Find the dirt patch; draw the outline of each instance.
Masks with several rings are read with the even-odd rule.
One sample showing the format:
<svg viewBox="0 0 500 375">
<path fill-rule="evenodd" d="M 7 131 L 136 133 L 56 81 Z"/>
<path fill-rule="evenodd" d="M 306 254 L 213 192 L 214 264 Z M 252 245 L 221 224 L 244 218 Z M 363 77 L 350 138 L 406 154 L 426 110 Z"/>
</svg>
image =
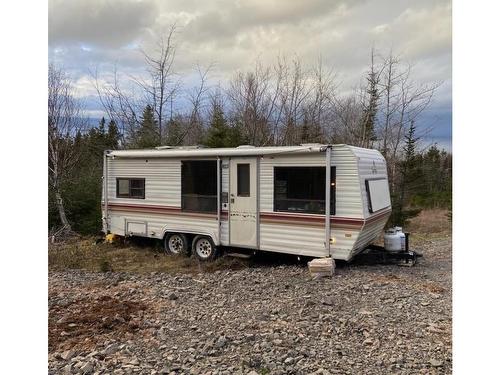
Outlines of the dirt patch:
<svg viewBox="0 0 500 375">
<path fill-rule="evenodd" d="M 422 289 L 431 293 L 436 294 L 441 294 L 445 292 L 446 290 L 445 288 L 435 283 L 426 283 L 422 285 Z"/>
<path fill-rule="evenodd" d="M 90 299 L 82 299 L 70 301 L 62 301 L 52 304 L 49 310 L 49 352 L 56 348 L 63 349 L 77 346 L 89 348 L 95 346 L 97 337 L 110 333 L 118 335 L 128 332 L 133 333 L 140 329 L 140 319 L 147 307 L 144 303 L 137 301 L 124 300 L 105 295 Z"/>
<path fill-rule="evenodd" d="M 377 283 L 385 284 L 394 283 L 400 283 L 405 281 L 400 277 L 396 275 L 390 274 L 387 275 L 383 275 L 375 277 L 373 281 Z"/>
</svg>

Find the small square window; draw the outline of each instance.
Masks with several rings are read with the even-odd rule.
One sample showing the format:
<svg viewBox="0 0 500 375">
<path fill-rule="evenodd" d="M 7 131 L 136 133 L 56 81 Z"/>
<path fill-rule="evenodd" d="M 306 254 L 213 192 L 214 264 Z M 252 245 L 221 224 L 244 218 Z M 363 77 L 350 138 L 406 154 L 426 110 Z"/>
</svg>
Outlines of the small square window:
<svg viewBox="0 0 500 375">
<path fill-rule="evenodd" d="M 118 178 L 117 179 L 117 198 L 126 198 L 145 199 L 145 179 Z"/>
</svg>

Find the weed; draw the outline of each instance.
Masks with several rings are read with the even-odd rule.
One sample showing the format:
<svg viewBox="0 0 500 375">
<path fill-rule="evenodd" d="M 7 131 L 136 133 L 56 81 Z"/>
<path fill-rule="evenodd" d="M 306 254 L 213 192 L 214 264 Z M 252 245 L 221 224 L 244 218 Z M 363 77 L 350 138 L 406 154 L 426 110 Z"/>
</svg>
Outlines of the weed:
<svg viewBox="0 0 500 375">
<path fill-rule="evenodd" d="M 99 262 L 99 270 L 104 273 L 106 272 L 110 272 L 113 270 L 111 264 L 109 260 L 105 258 L 101 258 Z"/>
</svg>

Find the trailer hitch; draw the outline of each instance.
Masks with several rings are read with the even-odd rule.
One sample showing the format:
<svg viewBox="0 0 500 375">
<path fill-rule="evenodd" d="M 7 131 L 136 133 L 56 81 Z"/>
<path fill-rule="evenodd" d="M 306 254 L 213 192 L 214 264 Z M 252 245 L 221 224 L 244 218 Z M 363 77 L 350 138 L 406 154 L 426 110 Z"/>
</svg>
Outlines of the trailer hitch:
<svg viewBox="0 0 500 375">
<path fill-rule="evenodd" d="M 356 256 L 356 260 L 357 260 L 363 263 L 367 262 L 368 263 L 396 264 L 409 267 L 417 264 L 418 258 L 423 257 L 422 254 L 414 250 L 410 250 L 398 252 L 391 252 L 387 251 L 384 247 L 376 245 L 370 245 L 362 252 Z"/>
</svg>

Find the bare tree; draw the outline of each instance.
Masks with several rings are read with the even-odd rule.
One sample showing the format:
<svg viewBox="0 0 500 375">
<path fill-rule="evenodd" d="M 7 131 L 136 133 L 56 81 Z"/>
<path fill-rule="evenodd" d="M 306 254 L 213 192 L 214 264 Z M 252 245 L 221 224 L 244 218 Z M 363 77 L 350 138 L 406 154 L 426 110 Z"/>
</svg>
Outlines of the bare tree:
<svg viewBox="0 0 500 375">
<path fill-rule="evenodd" d="M 372 147 L 376 137 L 375 133 L 378 108 L 381 94 L 379 89 L 381 76 L 384 71 L 384 65 L 378 67 L 375 61 L 375 53 L 372 47 L 370 68 L 366 76 L 366 83 L 364 87 L 361 91 L 361 105 L 363 109 L 363 114 L 362 121 L 360 125 L 360 133 L 359 145 L 362 147 Z"/>
<path fill-rule="evenodd" d="M 299 132 L 298 125 L 302 122 L 304 113 L 303 109 L 310 94 L 312 89 L 308 83 L 308 75 L 302 67 L 301 61 L 297 57 L 293 59 L 290 74 L 286 76 L 286 78 L 281 97 L 284 110 L 282 119 L 283 123 L 283 133 L 281 137 L 281 144 L 288 145 L 293 145 L 299 143 Z"/>
<path fill-rule="evenodd" d="M 411 77 L 412 65 L 403 63 L 391 53 L 384 61 L 384 72 L 380 80 L 382 107 L 382 126 L 379 130 L 379 146 L 387 162 L 390 180 L 394 181 L 397 165 L 397 159 L 401 150 L 404 137 L 407 133 L 411 123 L 418 124 L 418 117 L 430 104 L 435 91 L 441 83 L 423 84 L 416 83 Z M 390 187 L 394 189 L 393 181 Z"/>
<path fill-rule="evenodd" d="M 362 120 L 362 106 L 359 100 L 359 95 L 355 93 L 341 97 L 334 97 L 334 110 L 335 116 L 332 121 L 332 129 L 329 134 L 330 140 L 331 142 L 340 143 L 344 143 L 356 145 L 359 139 L 359 131 L 358 133 L 359 125 Z"/>
<path fill-rule="evenodd" d="M 132 93 L 126 91 L 122 88 L 116 66 L 113 72 L 113 78 L 111 82 L 100 83 L 97 69 L 92 73 L 94 81 L 94 86 L 96 90 L 103 109 L 109 118 L 117 123 L 120 130 L 122 148 L 127 146 L 128 140 L 133 139 L 140 123 L 140 115 L 142 112 L 141 104 L 139 104 Z"/>
<path fill-rule="evenodd" d="M 312 84 L 311 96 L 305 106 L 305 111 L 304 128 L 309 127 L 311 133 L 308 139 L 302 139 L 302 141 L 325 142 L 327 132 L 333 123 L 334 113 L 334 105 L 337 87 L 336 82 L 336 75 L 331 68 L 325 70 L 321 56 L 313 69 L 311 78 Z"/>
<path fill-rule="evenodd" d="M 259 146 L 269 143 L 273 137 L 270 120 L 276 104 L 278 89 L 272 90 L 273 82 L 271 69 L 262 65 L 260 61 L 256 61 L 254 70 L 247 73 L 237 72 L 235 76 L 230 82 L 228 93 L 228 97 L 232 107 L 232 116 L 233 121 L 241 125 L 241 128 L 244 132 L 244 138 L 248 140 L 251 144 Z"/>
<path fill-rule="evenodd" d="M 238 72 L 230 83 L 230 87 L 227 93 L 231 106 L 232 121 L 240 124 L 246 133 L 245 137 L 251 143 L 257 145 L 267 145 L 271 144 L 286 145 L 296 144 L 301 142 L 320 141 L 324 140 L 323 127 L 329 123 L 333 115 L 333 100 L 335 93 L 334 75 L 332 70 L 324 70 L 321 59 L 312 71 L 304 68 L 300 59 L 296 57 L 289 61 L 284 56 L 278 56 L 274 65 L 270 67 L 264 67 L 260 61 L 256 62 L 254 70 L 246 73 Z"/>
<path fill-rule="evenodd" d="M 396 114 L 397 110 L 397 102 L 398 96 L 396 89 L 400 74 L 397 69 L 400 60 L 392 54 L 392 51 L 383 63 L 385 67 L 383 77 L 381 84 L 382 89 L 383 105 L 382 111 L 383 117 L 383 127 L 379 138 L 381 141 L 381 151 L 385 158 L 389 153 L 389 146 L 391 135 L 391 125 L 394 123 L 393 118 Z"/>
<path fill-rule="evenodd" d="M 208 84 L 209 74 L 213 66 L 211 65 L 204 69 L 198 64 L 196 68 L 199 78 L 199 84 L 188 93 L 188 99 L 190 106 L 189 114 L 187 116 L 188 121 L 184 130 L 181 134 L 179 141 L 181 143 L 187 141 L 188 144 L 200 143 L 203 131 L 203 111 L 209 88 Z"/>
<path fill-rule="evenodd" d="M 59 217 L 64 230 L 71 231 L 71 226 L 67 218 L 64 204 L 62 196 L 62 184 L 69 175 L 78 161 L 78 150 L 74 148 L 73 138 L 82 128 L 81 110 L 73 95 L 73 89 L 69 78 L 64 71 L 50 63 L 48 73 L 48 160 L 49 182 L 54 194 Z"/>
<path fill-rule="evenodd" d="M 277 144 L 279 137 L 279 126 L 281 122 L 283 114 L 285 101 L 281 98 L 283 94 L 284 87 L 287 77 L 288 71 L 288 67 L 284 57 L 279 55 L 276 62 L 273 67 L 273 71 L 274 77 L 271 78 L 271 83 L 269 86 L 267 113 L 265 115 L 265 121 L 268 125 L 269 129 L 268 136 L 263 145 Z"/>
<path fill-rule="evenodd" d="M 422 84 L 417 83 L 411 79 L 412 64 L 408 64 L 405 68 L 398 84 L 399 92 L 399 100 L 397 112 L 398 116 L 398 120 L 395 125 L 395 130 L 392 145 L 392 153 L 391 157 L 395 158 L 400 150 L 403 138 L 408 131 L 410 125 L 415 123 L 420 115 L 430 104 L 434 95 L 435 90 L 439 87 L 440 83 Z"/>
<path fill-rule="evenodd" d="M 156 115 L 159 127 L 159 143 L 163 142 L 164 130 L 163 132 L 166 112 L 180 86 L 180 81 L 176 79 L 173 70 L 173 66 L 176 51 L 173 38 L 176 31 L 176 26 L 174 23 L 170 28 L 166 35 L 159 38 L 156 44 L 156 48 L 152 53 L 148 53 L 143 50 L 141 51 L 144 57 L 147 68 L 148 79 L 133 78 L 143 91 L 145 98 L 145 102 L 152 105 Z M 170 105 L 170 120 L 173 115 L 172 110 Z"/>
<path fill-rule="evenodd" d="M 140 115 L 145 107 L 149 104 L 153 108 L 158 125 L 158 144 L 162 144 L 165 138 L 166 118 L 169 114 L 169 120 L 173 120 L 173 100 L 180 87 L 180 81 L 173 71 L 173 66 L 175 55 L 174 35 L 176 31 L 176 26 L 172 25 L 165 36 L 160 36 L 153 51 L 149 53 L 141 50 L 145 62 L 147 77 L 141 77 L 129 76 L 130 81 L 129 90 L 125 90 L 122 85 L 116 68 L 111 82 L 100 83 L 97 70 L 93 74 L 95 87 L 102 106 L 108 116 L 120 125 L 121 133 L 128 136 L 123 138 L 122 142 L 125 147 L 128 138 L 133 139 L 140 122 Z M 139 89 L 140 94 L 136 96 L 130 89 L 134 86 Z"/>
</svg>

